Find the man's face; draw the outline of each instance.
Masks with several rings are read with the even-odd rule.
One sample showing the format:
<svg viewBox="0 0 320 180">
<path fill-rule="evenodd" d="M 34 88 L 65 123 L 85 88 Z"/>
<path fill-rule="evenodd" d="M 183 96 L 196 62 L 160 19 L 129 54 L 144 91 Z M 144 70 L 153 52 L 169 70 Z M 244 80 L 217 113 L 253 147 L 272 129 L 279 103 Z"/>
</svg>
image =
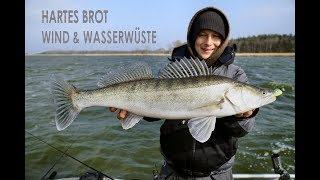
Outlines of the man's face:
<svg viewBox="0 0 320 180">
<path fill-rule="evenodd" d="M 195 42 L 195 49 L 197 53 L 200 58 L 205 59 L 209 58 L 211 55 L 211 54 L 215 53 L 218 48 L 222 42 L 222 40 L 221 36 L 217 33 L 213 31 L 209 30 L 202 30 L 198 35 Z"/>
</svg>

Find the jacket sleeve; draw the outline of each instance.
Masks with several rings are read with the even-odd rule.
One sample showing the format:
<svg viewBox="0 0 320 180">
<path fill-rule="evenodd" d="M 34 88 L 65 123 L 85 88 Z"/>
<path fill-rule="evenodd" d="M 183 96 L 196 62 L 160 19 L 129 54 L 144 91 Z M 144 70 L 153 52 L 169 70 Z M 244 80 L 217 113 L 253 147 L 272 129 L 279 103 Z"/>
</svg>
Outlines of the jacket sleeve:
<svg viewBox="0 0 320 180">
<path fill-rule="evenodd" d="M 234 116 L 230 116 L 221 118 L 222 122 L 223 122 L 223 126 L 225 129 L 225 131 L 228 135 L 236 137 L 242 137 L 249 133 L 253 128 L 255 120 L 255 117 L 259 110 L 259 108 L 257 108 L 250 117 L 245 118 L 241 118 Z M 243 70 L 243 69 L 237 66 L 233 65 L 229 65 L 226 71 L 229 72 L 228 75 L 230 77 L 241 82 L 249 83 L 248 80 L 247 76 Z"/>
<path fill-rule="evenodd" d="M 255 120 L 255 115 L 258 113 L 259 109 L 255 109 L 255 110 L 251 116 L 246 118 L 239 118 L 234 116 L 230 116 L 222 118 L 220 118 L 223 123 L 222 123 L 225 130 L 223 131 L 226 133 L 231 136 L 238 137 L 242 137 L 249 133 L 253 128 Z"/>
<path fill-rule="evenodd" d="M 149 122 L 152 122 L 162 120 L 158 118 L 157 118 L 143 117 L 143 119 Z"/>
</svg>

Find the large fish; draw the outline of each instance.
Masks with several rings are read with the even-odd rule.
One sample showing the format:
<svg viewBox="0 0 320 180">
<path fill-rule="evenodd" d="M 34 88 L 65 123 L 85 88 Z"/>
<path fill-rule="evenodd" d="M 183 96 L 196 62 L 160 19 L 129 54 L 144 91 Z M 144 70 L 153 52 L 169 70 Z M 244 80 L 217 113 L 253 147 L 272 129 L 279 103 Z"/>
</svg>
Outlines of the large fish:
<svg viewBox="0 0 320 180">
<path fill-rule="evenodd" d="M 56 113 L 55 122 L 58 130 L 63 130 L 69 126 L 78 115 L 82 109 L 93 106 L 98 106 L 113 107 L 129 111 L 128 117 L 122 123 L 123 129 L 128 129 L 132 127 L 144 117 L 148 117 L 173 120 L 182 119 L 189 119 L 188 124 L 190 132 L 194 138 L 200 142 L 204 142 L 208 140 L 215 127 L 216 119 L 222 117 L 233 115 L 245 112 L 249 110 L 263 106 L 276 100 L 276 96 L 280 95 L 282 91 L 278 89 L 274 91 L 264 89 L 240 82 L 234 80 L 226 77 L 218 76 L 212 74 L 212 68 L 208 68 L 205 62 L 198 59 L 189 59 L 185 58 L 178 61 L 172 62 L 166 65 L 159 73 L 158 77 L 153 77 L 151 68 L 148 64 L 140 62 L 132 65 L 109 72 L 98 81 L 98 88 L 95 89 L 83 90 L 78 89 L 64 80 L 53 75 L 51 79 L 51 88 L 50 90 L 56 105 Z"/>
</svg>

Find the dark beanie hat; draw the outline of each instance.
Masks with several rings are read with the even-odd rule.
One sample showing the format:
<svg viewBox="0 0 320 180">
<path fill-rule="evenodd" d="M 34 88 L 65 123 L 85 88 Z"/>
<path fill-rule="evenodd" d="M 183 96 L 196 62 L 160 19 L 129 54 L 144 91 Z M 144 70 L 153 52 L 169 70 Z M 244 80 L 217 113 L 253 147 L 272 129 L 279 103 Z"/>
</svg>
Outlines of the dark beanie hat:
<svg viewBox="0 0 320 180">
<path fill-rule="evenodd" d="M 224 40 L 226 35 L 225 30 L 225 25 L 224 21 L 221 16 L 223 16 L 213 11 L 205 11 L 196 18 L 193 24 L 193 34 L 195 38 L 202 29 L 208 29 L 219 33 L 222 37 Z"/>
</svg>

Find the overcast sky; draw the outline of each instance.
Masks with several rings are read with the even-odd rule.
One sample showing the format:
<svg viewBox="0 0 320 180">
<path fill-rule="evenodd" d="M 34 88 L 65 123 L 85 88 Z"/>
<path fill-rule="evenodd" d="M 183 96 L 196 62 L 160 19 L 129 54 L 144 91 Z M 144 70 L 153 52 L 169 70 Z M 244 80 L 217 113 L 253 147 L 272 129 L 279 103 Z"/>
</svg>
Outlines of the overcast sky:
<svg viewBox="0 0 320 180">
<path fill-rule="evenodd" d="M 182 0 L 101 0 L 25 0 L 25 51 L 30 54 L 37 53 L 49 50 L 127 50 L 168 48 L 171 43 L 177 40 L 185 43 L 188 24 L 194 13 L 203 8 L 209 6 L 213 6 L 223 11 L 227 16 L 229 20 L 231 28 L 230 38 L 236 38 L 264 34 L 290 34 L 295 35 L 295 0 Z M 85 18 L 90 16 L 82 13 L 92 11 L 93 22 L 87 23 Z M 125 35 L 128 39 L 128 32 L 133 36 L 131 44 L 129 38 L 126 42 Z M 83 33 L 92 33 L 91 41 L 89 42 L 88 36 Z M 69 13 L 64 14 L 59 18 L 59 12 L 68 11 Z M 61 40 L 57 39 L 61 35 Z M 136 36 L 132 35 L 136 32 Z M 140 32 L 140 40 L 138 35 Z"/>
</svg>

